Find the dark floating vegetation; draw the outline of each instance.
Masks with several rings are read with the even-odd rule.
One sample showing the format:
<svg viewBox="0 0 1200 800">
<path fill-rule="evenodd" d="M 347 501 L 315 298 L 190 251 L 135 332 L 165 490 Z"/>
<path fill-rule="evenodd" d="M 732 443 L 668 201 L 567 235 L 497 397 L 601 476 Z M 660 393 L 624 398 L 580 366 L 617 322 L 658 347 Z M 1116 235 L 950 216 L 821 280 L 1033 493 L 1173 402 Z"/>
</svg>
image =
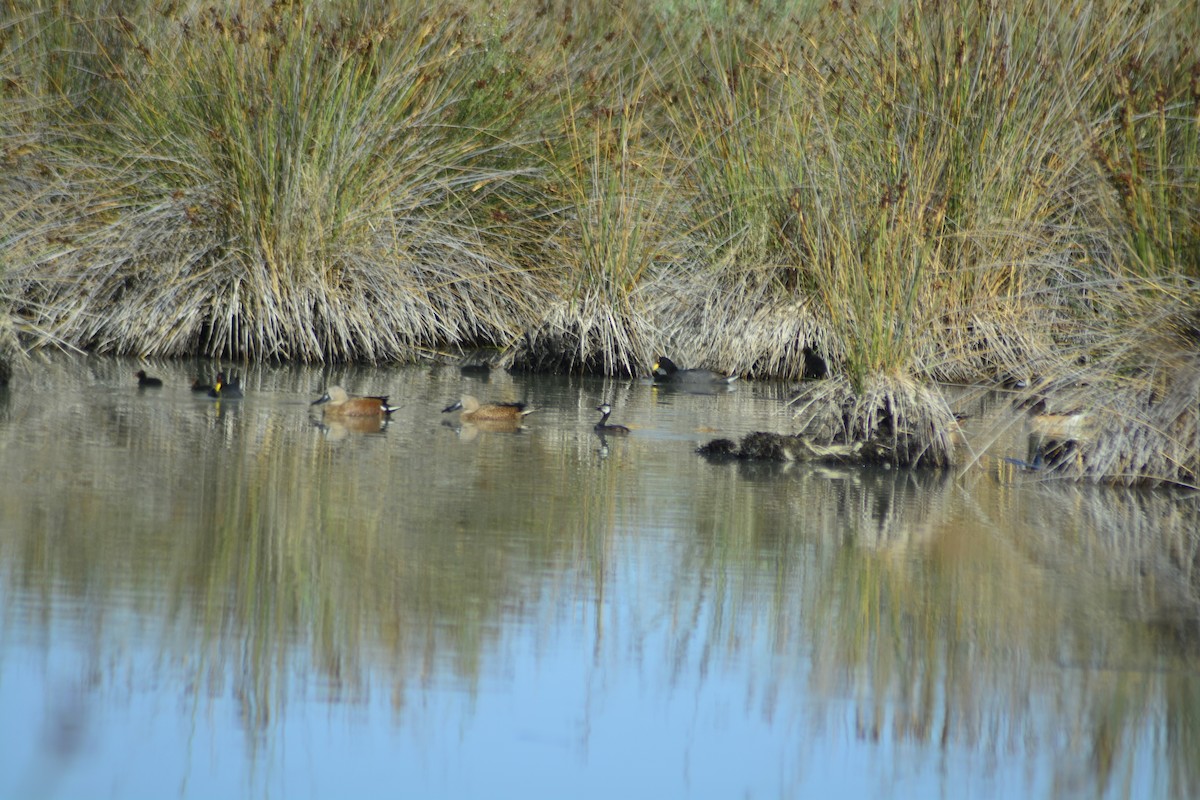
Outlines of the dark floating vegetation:
<svg viewBox="0 0 1200 800">
<path fill-rule="evenodd" d="M 657 352 L 746 379 L 812 380 L 832 387 L 796 399 L 796 433 L 827 444 L 886 441 L 895 464 L 951 464 L 955 428 L 937 382 L 987 386 L 1017 375 L 1031 405 L 1064 404 L 1074 385 L 1094 428 L 1037 468 L 1081 480 L 1196 486 L 1200 468 L 1196 359 L 1200 343 L 1200 20 L 1192 3 L 1014 1 L 987 3 L 591 3 L 327 4 L 126 2 L 120 10 L 34 0 L 8 7 L 0 43 L 0 380 L 25 352 L 49 345 L 115 354 L 321 361 L 411 362 L 439 353 L 495 349 L 495 368 L 645 375 Z"/>
<path fill-rule="evenodd" d="M 895 460 L 894 451 L 884 442 L 879 441 L 821 445 L 803 436 L 763 432 L 754 432 L 744 437 L 740 443 L 724 438 L 714 440 L 701 446 L 697 451 L 711 461 L 719 462 L 726 461 L 804 462 L 871 465 L 892 464 Z"/>
<path fill-rule="evenodd" d="M 713 461 L 733 460 L 779 462 L 809 461 L 823 463 L 927 467 L 947 467 L 954 461 L 953 432 L 957 426 L 956 418 L 938 392 L 905 380 L 879 380 L 864 391 L 856 391 L 850 382 L 844 379 L 811 384 L 792 401 L 799 409 L 797 416 L 801 431 L 797 434 L 754 432 L 737 443 L 727 439 L 717 439 L 700 447 L 697 452 Z"/>
</svg>

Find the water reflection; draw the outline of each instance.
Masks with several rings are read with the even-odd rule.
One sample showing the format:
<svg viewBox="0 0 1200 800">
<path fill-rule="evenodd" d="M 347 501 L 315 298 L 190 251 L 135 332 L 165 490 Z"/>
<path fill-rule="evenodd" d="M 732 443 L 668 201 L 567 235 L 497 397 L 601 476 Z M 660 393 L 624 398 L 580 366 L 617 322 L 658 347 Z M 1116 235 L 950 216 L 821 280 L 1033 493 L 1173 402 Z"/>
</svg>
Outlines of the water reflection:
<svg viewBox="0 0 1200 800">
<path fill-rule="evenodd" d="M 278 793 L 299 762 L 319 793 L 402 776 L 422 795 L 533 794 L 692 794 L 934 793 L 1194 796 L 1199 790 L 1200 687 L 1196 672 L 1200 551 L 1195 503 L 1167 493 L 1101 490 L 1013 480 L 998 467 L 956 476 L 792 465 L 710 465 L 691 452 L 700 440 L 787 425 L 775 387 L 743 383 L 735 395 L 663 394 L 645 383 L 490 376 L 489 393 L 533 398 L 538 410 L 518 435 L 444 423 L 439 410 L 463 389 L 459 369 L 247 368 L 245 399 L 233 404 L 191 395 L 189 365 L 155 364 L 168 384 L 157 393 L 139 393 L 119 359 L 54 361 L 14 394 L 0 423 L 0 604 L 0 707 L 5 719 L 36 719 L 35 737 L 6 733 L 0 793 L 77 795 L 80 786 L 112 784 L 149 794 Z M 402 408 L 374 431 L 314 422 L 307 409 L 315 388 L 329 384 L 388 392 Z M 198 741 L 214 741 L 211 775 L 170 758 L 138 771 L 119 755 L 148 731 L 188 762 L 202 761 Z M 611 398 L 633 433 L 620 439 L 595 434 L 595 405 Z M 353 721 L 336 720 L 328 709 L 358 709 Z"/>
<path fill-rule="evenodd" d="M 340 441 L 353 434 L 380 434 L 386 431 L 390 421 L 385 417 L 381 416 L 373 417 L 353 417 L 337 418 L 326 420 L 312 418 L 311 423 L 331 441 Z"/>
</svg>

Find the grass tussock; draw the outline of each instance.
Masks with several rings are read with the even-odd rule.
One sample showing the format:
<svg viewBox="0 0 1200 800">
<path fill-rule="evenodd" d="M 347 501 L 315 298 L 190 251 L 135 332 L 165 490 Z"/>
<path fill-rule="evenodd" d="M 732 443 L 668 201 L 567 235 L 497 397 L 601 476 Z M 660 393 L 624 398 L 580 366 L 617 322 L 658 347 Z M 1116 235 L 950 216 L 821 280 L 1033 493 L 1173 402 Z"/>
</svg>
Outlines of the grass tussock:
<svg viewBox="0 0 1200 800">
<path fill-rule="evenodd" d="M 549 176 L 551 205 L 539 221 L 543 233 L 539 245 L 548 263 L 541 271 L 542 279 L 556 285 L 555 297 L 533 320 L 524 338 L 510 351 L 508 365 L 520 369 L 579 371 L 632 375 L 642 372 L 657 343 L 645 296 L 657 262 L 671 258 L 677 249 L 671 222 L 677 208 L 665 191 L 669 163 L 645 146 L 650 135 L 642 109 L 646 76 L 644 72 L 631 78 L 613 76 L 621 85 L 613 95 L 614 104 L 602 107 L 578 105 L 569 94 L 562 99 L 567 110 L 561 137 L 548 143 L 544 172 Z"/>
<path fill-rule="evenodd" d="M 513 266 L 485 226 L 487 198 L 520 170 L 505 166 L 493 129 L 452 132 L 456 100 L 481 66 L 458 55 L 455 42 L 465 34 L 452 16 L 426 19 L 418 26 L 387 16 L 340 17 L 273 5 L 254 12 L 227 12 L 209 8 L 176 20 L 150 20 L 158 26 L 144 34 L 130 21 L 128 35 L 134 42 L 107 87 L 112 100 L 98 119 L 71 120 L 79 130 L 71 150 L 55 153 L 68 206 L 34 221 L 30 233 L 57 246 L 20 274 L 21 295 L 40 323 L 60 338 L 95 350 L 165 355 L 200 351 L 309 360 L 390 358 L 449 340 L 505 342 L 537 293 L 526 272 Z"/>
<path fill-rule="evenodd" d="M 833 379 L 809 384 L 792 402 L 800 434 L 822 444 L 870 443 L 890 464 L 909 467 L 944 467 L 955 463 L 954 438 L 959 426 L 946 400 L 936 388 L 901 377 L 880 376 L 861 388 L 847 378 Z"/>
<path fill-rule="evenodd" d="M 1095 440 L 1082 446 L 1080 459 L 1072 465 L 1084 478 L 1124 484 L 1169 484 L 1195 489 L 1200 487 L 1200 362 L 1193 354 L 1186 364 L 1172 365 L 1161 378 L 1163 385 L 1160 393 L 1153 388 L 1148 396 L 1137 390 L 1114 394 L 1102 407 L 1107 413 L 1102 416 Z"/>
<path fill-rule="evenodd" d="M 1200 317 L 1194 309 L 1182 316 L 1179 309 L 1147 313 L 1146 327 L 1140 332 L 1141 339 L 1114 347 L 1103 367 L 1077 369 L 1082 378 L 1038 390 L 1046 414 L 1080 421 L 1073 434 L 1051 437 L 1044 447 L 1053 473 L 1073 479 L 1127 485 L 1172 485 L 1193 489 L 1200 488 L 1200 365 L 1195 346 L 1200 339 Z"/>
<path fill-rule="evenodd" d="M 1161 339 L 1136 334 L 1147 312 L 1191 304 L 1200 264 L 1200 20 L 1188 4 L 1022 0 L 989 3 L 609 4 L 467 2 L 450 7 L 280 4 L 251 0 L 226 8 L 195 3 L 67 4 L 31 0 L 11 5 L 0 26 L 0 291 L 27 346 L 46 340 L 105 352 L 328 360 L 411 360 L 431 351 L 496 346 L 513 368 L 644 374 L 654 352 L 751 377 L 799 378 L 814 351 L 864 398 L 891 381 L 990 383 L 1008 377 L 1118 385 L 1134 364 L 1160 361 Z M 1134 465 L 1114 456 L 1094 468 L 1118 481 Z"/>
</svg>

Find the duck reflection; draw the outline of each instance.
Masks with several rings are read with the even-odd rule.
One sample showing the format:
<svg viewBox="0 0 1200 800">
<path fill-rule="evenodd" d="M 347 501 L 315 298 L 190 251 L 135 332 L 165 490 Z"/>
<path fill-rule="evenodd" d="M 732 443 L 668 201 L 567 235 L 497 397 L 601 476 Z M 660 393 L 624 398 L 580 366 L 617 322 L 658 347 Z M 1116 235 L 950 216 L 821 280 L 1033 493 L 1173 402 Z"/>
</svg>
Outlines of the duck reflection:
<svg viewBox="0 0 1200 800">
<path fill-rule="evenodd" d="M 733 393 L 737 388 L 736 384 L 730 383 L 682 382 L 664 382 L 656 380 L 649 385 L 654 393 L 664 396 L 675 394 L 702 395 L 712 396 Z"/>
<path fill-rule="evenodd" d="M 385 432 L 389 423 L 387 418 L 382 416 L 370 417 L 345 417 L 331 418 L 327 417 L 323 420 L 312 419 L 313 425 L 323 433 L 325 437 L 331 441 L 341 441 L 353 434 L 381 434 Z"/>
<path fill-rule="evenodd" d="M 458 436 L 465 441 L 471 441 L 475 439 L 482 433 L 519 434 L 528 428 L 518 420 L 473 420 L 462 422 L 457 426 L 448 421 L 443 424 L 456 429 Z"/>
</svg>

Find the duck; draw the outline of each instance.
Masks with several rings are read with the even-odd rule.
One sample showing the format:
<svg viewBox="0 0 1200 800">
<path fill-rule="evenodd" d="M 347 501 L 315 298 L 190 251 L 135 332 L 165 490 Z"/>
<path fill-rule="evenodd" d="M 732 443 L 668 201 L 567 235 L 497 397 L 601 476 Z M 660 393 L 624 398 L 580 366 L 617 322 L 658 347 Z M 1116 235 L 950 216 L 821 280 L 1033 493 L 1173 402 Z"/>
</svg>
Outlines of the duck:
<svg viewBox="0 0 1200 800">
<path fill-rule="evenodd" d="M 326 418 L 349 417 L 386 417 L 398 410 L 399 406 L 388 405 L 388 396 L 352 396 L 342 387 L 335 385 L 329 387 L 320 397 L 313 401 L 311 405 L 324 405 L 323 414 Z"/>
<path fill-rule="evenodd" d="M 163 381 L 156 377 L 148 376 L 145 370 L 139 370 L 136 374 L 138 381 L 139 388 L 161 388 L 163 385 Z"/>
<path fill-rule="evenodd" d="M 596 410 L 601 412 L 602 416 L 599 422 L 595 423 L 594 430 L 595 432 L 602 435 L 625 435 L 630 433 L 630 429 L 622 425 L 611 425 L 606 423 L 611 413 L 611 407 L 609 403 L 605 402 L 597 406 Z"/>
<path fill-rule="evenodd" d="M 536 409 L 528 408 L 524 402 L 504 403 L 490 403 L 482 404 L 474 397 L 470 395 L 463 395 L 460 400 L 444 408 L 442 413 L 449 413 L 455 411 L 461 411 L 460 418 L 463 422 L 471 422 L 486 421 L 499 422 L 506 421 L 513 422 L 520 421 L 524 416 L 533 413 Z"/>
<path fill-rule="evenodd" d="M 213 398 L 224 399 L 239 399 L 244 396 L 240 384 L 240 378 L 227 378 L 224 372 L 218 372 L 214 384 L 208 391 L 208 396 Z"/>
<path fill-rule="evenodd" d="M 660 356 L 653 365 L 652 370 L 654 379 L 659 382 L 664 382 L 698 384 L 731 384 L 739 378 L 736 374 L 726 375 L 706 369 L 680 369 L 668 357 Z"/>
</svg>

